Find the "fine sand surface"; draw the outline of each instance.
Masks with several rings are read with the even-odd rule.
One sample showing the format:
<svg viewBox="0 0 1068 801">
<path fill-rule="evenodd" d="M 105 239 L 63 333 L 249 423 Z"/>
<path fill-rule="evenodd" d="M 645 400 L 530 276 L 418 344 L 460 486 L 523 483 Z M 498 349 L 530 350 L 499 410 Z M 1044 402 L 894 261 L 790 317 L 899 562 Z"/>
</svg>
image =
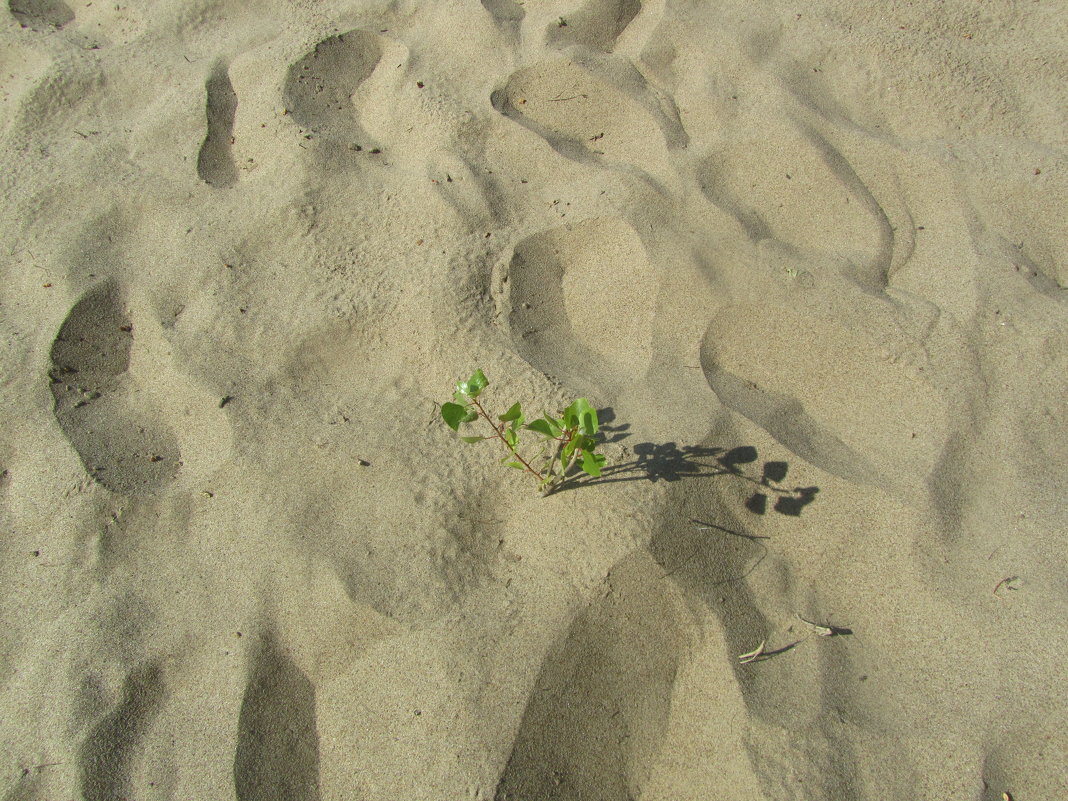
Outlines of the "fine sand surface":
<svg viewBox="0 0 1068 801">
<path fill-rule="evenodd" d="M 1060 0 L 765 0 L 324 0 L 4 0 L 0 33 L 0 800 L 318 801 L 972 800 L 1068 800 L 1068 7 Z M 498 413 L 519 400 L 532 416 L 584 395 L 601 410 L 609 468 L 542 499 L 530 478 L 502 467 L 497 443 L 460 444 L 437 409 L 477 366 L 491 379 L 483 399 Z"/>
</svg>

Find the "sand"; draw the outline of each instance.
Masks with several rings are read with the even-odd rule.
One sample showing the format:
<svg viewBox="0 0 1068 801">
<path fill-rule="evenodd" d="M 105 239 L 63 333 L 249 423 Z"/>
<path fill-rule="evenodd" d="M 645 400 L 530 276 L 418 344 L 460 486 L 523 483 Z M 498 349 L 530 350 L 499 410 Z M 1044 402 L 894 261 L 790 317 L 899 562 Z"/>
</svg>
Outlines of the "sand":
<svg viewBox="0 0 1068 801">
<path fill-rule="evenodd" d="M 8 801 L 155 799 L 698 801 L 1068 798 L 1068 12 L 1063 2 L 473 0 L 370 2 L 9 0 L 0 32 L 0 359 L 0 797 Z M 498 414 L 518 400 L 532 417 L 586 396 L 600 411 L 607 469 L 542 498 L 530 477 L 501 466 L 497 443 L 460 444 L 438 410 L 475 367 L 490 377 L 483 399 Z"/>
</svg>

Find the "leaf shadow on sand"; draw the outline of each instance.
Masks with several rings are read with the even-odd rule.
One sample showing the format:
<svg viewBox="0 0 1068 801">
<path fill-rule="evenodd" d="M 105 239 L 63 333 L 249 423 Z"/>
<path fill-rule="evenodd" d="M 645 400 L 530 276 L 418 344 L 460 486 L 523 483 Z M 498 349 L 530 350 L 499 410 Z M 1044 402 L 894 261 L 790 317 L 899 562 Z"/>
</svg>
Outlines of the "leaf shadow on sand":
<svg viewBox="0 0 1068 801">
<path fill-rule="evenodd" d="M 782 461 L 766 461 L 758 468 L 759 454 L 755 447 L 746 445 L 728 449 L 701 445 L 679 445 L 674 442 L 659 443 L 641 442 L 625 446 L 634 459 L 604 466 L 600 477 L 594 478 L 581 473 L 569 476 L 554 492 L 560 492 L 598 484 L 643 480 L 675 482 L 688 478 L 710 478 L 726 476 L 753 484 L 754 490 L 744 504 L 749 511 L 762 515 L 768 511 L 769 503 L 774 512 L 799 518 L 804 507 L 813 502 L 819 490 L 818 486 L 792 487 L 784 484 L 789 471 L 789 463 Z M 618 443 L 630 438 L 629 424 L 614 424 L 615 414 L 611 408 L 599 410 L 602 442 Z"/>
</svg>

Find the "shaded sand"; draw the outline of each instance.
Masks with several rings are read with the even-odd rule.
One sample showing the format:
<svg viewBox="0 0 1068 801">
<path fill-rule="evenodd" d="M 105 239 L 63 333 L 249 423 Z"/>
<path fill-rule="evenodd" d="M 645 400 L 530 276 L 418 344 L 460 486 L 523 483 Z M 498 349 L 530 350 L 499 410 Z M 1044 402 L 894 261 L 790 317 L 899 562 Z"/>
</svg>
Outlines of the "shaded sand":
<svg viewBox="0 0 1068 801">
<path fill-rule="evenodd" d="M 1059 2 L 733 2 L 466 0 L 367 3 L 9 0 L 0 32 L 0 377 L 0 800 L 151 799 L 694 801 L 698 800 L 1068 799 L 1068 117 L 1068 10 Z M 485 398 L 498 412 L 517 399 L 535 414 L 587 395 L 605 421 L 607 472 L 542 499 L 524 476 L 500 468 L 493 445 L 460 446 L 436 409 L 476 366 L 491 378 Z"/>
</svg>

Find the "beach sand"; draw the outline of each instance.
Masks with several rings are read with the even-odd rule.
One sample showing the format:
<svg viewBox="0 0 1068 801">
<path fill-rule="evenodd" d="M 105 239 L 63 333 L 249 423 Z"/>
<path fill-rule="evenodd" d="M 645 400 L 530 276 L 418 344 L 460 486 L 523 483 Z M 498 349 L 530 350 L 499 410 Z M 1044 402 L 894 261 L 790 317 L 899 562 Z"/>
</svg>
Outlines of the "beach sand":
<svg viewBox="0 0 1068 801">
<path fill-rule="evenodd" d="M 1068 798 L 1068 15 L 1063 2 L 464 0 L 372 2 L 9 0 L 0 32 L 0 414 L 0 797 L 6 801 L 170 799 L 621 801 L 954 799 L 1044 801 Z M 438 409 L 477 367 L 490 378 L 482 399 L 497 414 L 519 400 L 531 418 L 585 396 L 600 410 L 608 462 L 601 479 L 574 479 L 543 499 L 531 477 L 501 466 L 499 443 L 460 444 Z"/>
</svg>

